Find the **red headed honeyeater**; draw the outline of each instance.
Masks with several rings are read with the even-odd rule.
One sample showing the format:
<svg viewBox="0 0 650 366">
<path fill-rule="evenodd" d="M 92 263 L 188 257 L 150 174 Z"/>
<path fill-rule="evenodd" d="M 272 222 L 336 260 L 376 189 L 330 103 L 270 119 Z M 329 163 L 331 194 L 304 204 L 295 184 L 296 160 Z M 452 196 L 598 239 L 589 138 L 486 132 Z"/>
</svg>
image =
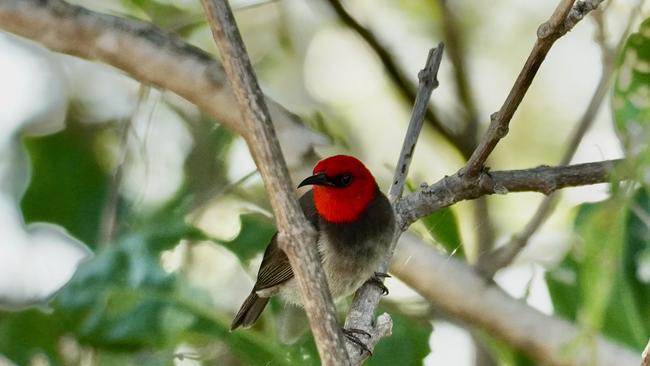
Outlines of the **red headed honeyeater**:
<svg viewBox="0 0 650 366">
<path fill-rule="evenodd" d="M 380 191 L 374 178 L 368 169 L 355 157 L 343 155 L 337 155 L 318 161 L 313 170 L 313 175 L 303 180 L 298 187 L 312 185 L 313 189 L 305 193 L 300 199 L 300 205 L 307 218 L 318 232 L 317 241 L 312 244 L 317 246 L 332 296 L 336 299 L 354 293 L 365 281 L 374 280 L 381 274 L 375 273 L 389 248 L 395 228 L 395 222 L 392 208 L 386 196 Z M 231 331 L 241 326 L 249 327 L 257 320 L 271 297 L 279 294 L 286 302 L 301 305 L 300 293 L 286 254 L 279 247 L 275 235 L 265 251 L 255 285 L 232 322 Z"/>
</svg>

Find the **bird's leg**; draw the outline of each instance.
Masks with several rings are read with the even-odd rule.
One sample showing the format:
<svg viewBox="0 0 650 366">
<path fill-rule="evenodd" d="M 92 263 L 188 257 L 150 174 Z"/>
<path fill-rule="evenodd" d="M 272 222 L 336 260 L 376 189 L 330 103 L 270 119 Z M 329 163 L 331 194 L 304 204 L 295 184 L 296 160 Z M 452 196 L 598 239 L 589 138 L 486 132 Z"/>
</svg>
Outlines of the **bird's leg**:
<svg viewBox="0 0 650 366">
<path fill-rule="evenodd" d="M 383 284 L 383 279 L 391 277 L 389 274 L 380 272 L 375 272 L 373 276 L 368 281 L 372 283 L 379 287 L 382 291 L 382 295 L 388 295 L 389 291 L 387 287 Z"/>
<path fill-rule="evenodd" d="M 354 328 L 348 328 L 350 329 L 343 328 L 342 331 L 346 339 L 360 348 L 360 354 L 363 354 L 364 350 L 367 353 L 372 356 L 372 352 L 364 342 L 359 339 L 358 335 L 363 335 L 369 339 L 371 338 L 371 334 L 363 330 Z"/>
</svg>

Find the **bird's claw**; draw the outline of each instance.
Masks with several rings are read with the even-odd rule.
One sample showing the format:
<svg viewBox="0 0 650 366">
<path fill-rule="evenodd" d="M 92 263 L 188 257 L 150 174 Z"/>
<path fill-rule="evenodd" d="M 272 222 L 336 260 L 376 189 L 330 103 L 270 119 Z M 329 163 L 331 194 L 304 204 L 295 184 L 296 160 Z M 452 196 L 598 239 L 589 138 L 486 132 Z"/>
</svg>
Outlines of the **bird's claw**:
<svg viewBox="0 0 650 366">
<path fill-rule="evenodd" d="M 371 334 L 363 330 L 354 328 L 348 328 L 350 329 L 343 328 L 342 331 L 346 339 L 360 348 L 360 356 L 365 351 L 372 357 L 372 352 L 365 343 L 361 341 L 357 335 L 362 335 L 369 339 L 371 338 Z"/>
<path fill-rule="evenodd" d="M 383 282 L 384 277 L 385 278 L 389 278 L 391 277 L 389 274 L 380 272 L 375 272 L 373 277 L 371 277 L 369 281 L 376 285 L 378 287 L 379 287 L 382 292 L 384 296 L 389 294 L 389 290 L 388 289 Z"/>
</svg>

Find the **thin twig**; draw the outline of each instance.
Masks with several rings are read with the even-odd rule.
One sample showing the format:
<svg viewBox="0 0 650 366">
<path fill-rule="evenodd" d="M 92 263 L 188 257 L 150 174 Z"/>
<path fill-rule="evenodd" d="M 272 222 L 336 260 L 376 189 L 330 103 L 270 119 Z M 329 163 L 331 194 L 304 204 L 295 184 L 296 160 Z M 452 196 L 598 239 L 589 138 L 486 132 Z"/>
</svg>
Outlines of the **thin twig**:
<svg viewBox="0 0 650 366">
<path fill-rule="evenodd" d="M 388 196 L 393 203 L 401 197 L 413 154 L 424 120 L 425 113 L 432 92 L 438 85 L 437 75 L 443 53 L 443 44 L 441 43 L 435 49 L 431 49 L 424 67 L 418 74 L 419 82 L 417 95 L 404 141 Z M 371 284 L 366 284 L 356 293 L 345 323 L 346 328 L 363 329 L 371 335 L 370 339 L 364 340 L 367 346 L 372 350 L 379 340 L 390 332 L 390 327 L 386 327 L 386 318 L 390 319 L 387 314 L 381 316 L 382 321 L 373 326 L 373 316 L 382 294 L 378 286 Z M 396 230 L 394 239 L 389 252 L 379 271 L 386 273 L 389 262 L 401 232 L 400 230 Z M 364 360 L 366 355 L 360 355 L 355 358 L 353 350 L 349 350 L 353 364 L 360 364 Z"/>
<path fill-rule="evenodd" d="M 394 178 L 388 193 L 389 200 L 393 202 L 401 197 L 403 192 L 408 172 L 415 148 L 424 120 L 424 116 L 432 93 L 438 86 L 437 73 L 441 63 L 444 47 L 441 42 L 436 48 L 429 51 L 428 57 L 424 68 L 418 73 L 419 83 L 418 90 L 412 112 L 411 117 L 395 171 Z"/>
<path fill-rule="evenodd" d="M 203 0 L 202 3 L 216 43 L 223 59 L 225 69 L 233 89 L 246 126 L 244 137 L 263 179 L 267 191 L 274 193 L 269 195 L 279 231 L 278 243 L 289 259 L 294 275 L 298 282 L 303 302 L 323 365 L 347 365 L 349 362 L 342 333 L 336 321 L 334 306 L 316 248 L 313 244 L 316 239 L 316 232 L 308 222 L 300 209 L 289 178 L 289 173 L 272 124 L 270 114 L 264 100 L 231 10 L 227 0 Z"/>
<path fill-rule="evenodd" d="M 522 100 L 554 42 L 570 29 L 569 24 L 565 22 L 570 12 L 572 12 L 574 0 L 561 0 L 550 18 L 537 29 L 537 40 L 506 99 L 498 112 L 494 113 L 491 117 L 491 122 L 485 134 L 472 154 L 463 170 L 463 174 L 471 178 L 477 176 L 482 170 L 487 159 L 499 141 L 507 135 L 510 121 Z M 575 7 L 579 7 L 585 3 L 581 1 Z"/>
<path fill-rule="evenodd" d="M 114 237 L 118 218 L 119 191 L 122 181 L 124 169 L 128 153 L 128 137 L 130 132 L 133 128 L 144 100 L 148 97 L 150 91 L 150 87 L 140 83 L 136 105 L 130 118 L 123 122 L 120 139 L 121 146 L 120 153 L 116 166 L 114 169 L 108 186 L 107 193 L 100 219 L 99 236 L 99 246 L 104 247 L 109 246 Z"/>
</svg>

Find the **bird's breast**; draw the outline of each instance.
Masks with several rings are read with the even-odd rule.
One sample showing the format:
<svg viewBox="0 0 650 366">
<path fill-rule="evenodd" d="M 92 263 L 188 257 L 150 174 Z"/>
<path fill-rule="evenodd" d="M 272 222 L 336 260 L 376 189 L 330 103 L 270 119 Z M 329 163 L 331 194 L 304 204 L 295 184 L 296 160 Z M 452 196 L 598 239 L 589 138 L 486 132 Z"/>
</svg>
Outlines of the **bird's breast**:
<svg viewBox="0 0 650 366">
<path fill-rule="evenodd" d="M 368 239 L 362 239 L 349 243 L 343 243 L 325 233 L 321 233 L 318 244 L 319 251 L 321 255 L 324 270 L 326 274 L 331 293 L 334 298 L 346 296 L 354 292 L 366 281 L 373 276 L 390 246 L 392 235 L 378 235 Z"/>
</svg>

